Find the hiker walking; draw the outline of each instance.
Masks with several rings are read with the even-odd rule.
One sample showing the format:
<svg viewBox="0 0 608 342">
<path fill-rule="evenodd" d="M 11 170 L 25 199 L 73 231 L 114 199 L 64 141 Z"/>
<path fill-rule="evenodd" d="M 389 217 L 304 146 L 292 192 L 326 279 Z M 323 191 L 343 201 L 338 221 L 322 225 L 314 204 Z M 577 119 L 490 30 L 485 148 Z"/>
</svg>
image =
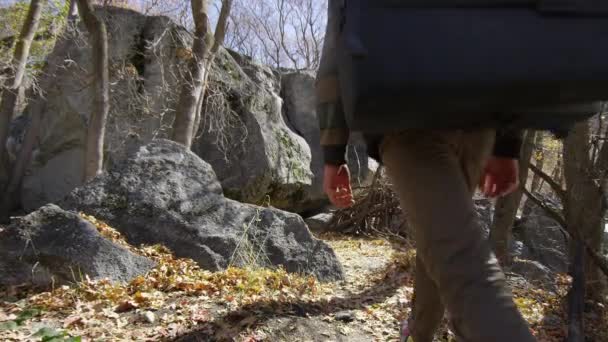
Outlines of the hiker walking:
<svg viewBox="0 0 608 342">
<path fill-rule="evenodd" d="M 476 220 L 472 196 L 478 185 L 487 197 L 508 195 L 518 187 L 518 160 L 521 143 L 521 131 L 507 126 L 501 129 L 464 127 L 454 128 L 415 127 L 425 114 L 421 111 L 419 120 L 412 108 L 424 108 L 420 97 L 433 96 L 432 92 L 424 93 L 425 88 L 409 87 L 419 96 L 413 95 L 396 105 L 392 105 L 390 96 L 399 101 L 397 91 L 391 93 L 388 87 L 409 81 L 400 79 L 399 72 L 391 73 L 387 65 L 396 61 L 404 64 L 420 62 L 420 68 L 434 64 L 416 57 L 418 46 L 406 47 L 413 52 L 410 60 L 399 61 L 393 54 L 375 55 L 360 42 L 367 38 L 369 45 L 382 46 L 378 39 L 392 39 L 391 45 L 399 52 L 398 31 L 391 37 L 372 36 L 381 24 L 395 29 L 401 24 L 388 21 L 382 24 L 367 22 L 368 16 L 382 14 L 383 6 L 377 5 L 372 12 L 355 7 L 373 3 L 369 1 L 329 0 L 327 29 L 316 84 L 317 110 L 321 131 L 321 143 L 324 155 L 324 190 L 333 204 L 343 208 L 354 204 L 345 152 L 350 132 L 345 108 L 344 87 L 348 87 L 347 95 L 377 91 L 378 99 L 368 101 L 367 113 L 361 110 L 359 125 L 370 147 L 370 155 L 380 160 L 384 165 L 415 235 L 417 251 L 412 319 L 402 332 L 403 342 L 411 336 L 415 342 L 430 342 L 443 317 L 445 309 L 449 310 L 451 325 L 459 340 L 478 342 L 519 342 L 536 341 L 514 303 L 504 275 Z M 360 80 L 373 78 L 375 70 L 361 70 L 359 75 L 342 75 L 339 69 L 358 70 L 360 61 L 377 62 L 378 73 L 385 79 L 378 79 L 374 89 Z M 454 107 L 475 109 L 473 101 L 455 101 L 460 94 L 457 86 L 444 96 L 453 98 Z M 347 25 L 360 25 L 351 30 L 356 33 L 367 29 L 360 40 L 349 37 L 338 40 Z M 588 106 L 579 110 L 577 120 L 594 113 Z M 472 110 L 470 115 L 478 120 L 491 114 Z M 350 49 L 348 59 L 339 60 L 345 48 Z M 442 111 L 428 109 L 429 114 L 440 116 Z M 360 102 L 348 101 L 351 111 Z M 477 87 L 479 95 L 492 89 Z M 398 18 L 395 14 L 386 12 L 385 18 Z M 424 37 L 424 32 L 416 32 L 411 36 Z M 411 127 L 396 127 L 406 121 Z M 447 122 L 453 118 L 444 114 L 443 119 Z M 345 7 L 350 10 L 350 17 L 344 14 Z M 489 102 L 479 98 L 479 106 Z M 421 73 L 409 72 L 414 77 L 420 77 Z M 438 77 L 432 69 L 427 75 Z M 428 101 L 429 108 L 439 104 Z M 446 111 L 452 108 L 446 103 Z"/>
</svg>

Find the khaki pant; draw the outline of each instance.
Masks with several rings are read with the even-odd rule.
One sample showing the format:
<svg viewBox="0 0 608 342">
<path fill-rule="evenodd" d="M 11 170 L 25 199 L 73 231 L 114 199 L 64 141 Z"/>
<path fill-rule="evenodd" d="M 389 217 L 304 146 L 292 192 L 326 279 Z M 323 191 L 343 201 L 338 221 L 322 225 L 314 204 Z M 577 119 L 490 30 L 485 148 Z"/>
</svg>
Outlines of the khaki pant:
<svg viewBox="0 0 608 342">
<path fill-rule="evenodd" d="M 535 341 L 526 323 L 516 308 L 502 272 L 495 257 L 476 222 L 472 194 L 481 176 L 482 167 L 492 151 L 496 132 L 490 130 L 471 131 L 410 131 L 387 136 L 381 145 L 381 154 L 389 176 L 400 199 L 403 210 L 407 213 L 410 226 L 414 229 L 417 248 L 417 261 L 412 333 L 415 342 L 430 342 L 444 314 L 444 305 L 448 309 L 455 333 L 462 341 L 481 342 L 522 342 Z"/>
</svg>

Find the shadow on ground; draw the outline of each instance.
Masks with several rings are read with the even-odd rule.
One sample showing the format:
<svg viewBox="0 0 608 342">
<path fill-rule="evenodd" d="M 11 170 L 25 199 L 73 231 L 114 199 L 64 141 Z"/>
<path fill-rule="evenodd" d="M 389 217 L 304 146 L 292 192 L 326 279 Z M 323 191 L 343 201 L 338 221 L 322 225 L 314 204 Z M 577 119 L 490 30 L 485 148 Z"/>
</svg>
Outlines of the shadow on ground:
<svg viewBox="0 0 608 342">
<path fill-rule="evenodd" d="M 232 341 L 246 330 L 258 327 L 271 320 L 282 317 L 299 317 L 306 318 L 329 315 L 346 310 L 359 310 L 371 305 L 384 302 L 388 298 L 394 295 L 400 287 L 405 285 L 411 272 L 410 261 L 406 260 L 399 260 L 388 264 L 379 274 L 384 275 L 375 279 L 366 290 L 358 293 L 348 293 L 341 297 L 335 297 L 328 300 L 283 302 L 275 301 L 256 303 L 250 304 L 216 319 L 212 322 L 208 322 L 198 326 L 196 330 L 166 341 L 182 342 L 201 341 Z"/>
</svg>

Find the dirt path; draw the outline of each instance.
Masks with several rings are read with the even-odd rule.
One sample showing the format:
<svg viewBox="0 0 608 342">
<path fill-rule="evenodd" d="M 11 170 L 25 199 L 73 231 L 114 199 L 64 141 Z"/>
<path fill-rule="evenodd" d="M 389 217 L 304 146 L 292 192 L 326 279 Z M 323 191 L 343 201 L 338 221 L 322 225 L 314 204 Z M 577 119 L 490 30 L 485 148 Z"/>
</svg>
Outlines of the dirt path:
<svg viewBox="0 0 608 342">
<path fill-rule="evenodd" d="M 0 341 L 237 341 L 241 342 L 268 341 L 298 342 L 303 341 L 397 341 L 399 322 L 408 314 L 411 296 L 414 255 L 412 251 L 384 240 L 324 235 L 323 239 L 333 247 L 344 268 L 346 279 L 340 283 L 318 284 L 311 278 L 298 277 L 277 271 L 232 269 L 216 273 L 201 271 L 191 260 L 175 259 L 152 247 L 142 252 L 159 253 L 161 265 L 146 277 L 121 286 L 105 282 L 79 283 L 72 287 L 62 287 L 50 292 L 38 293 L 15 289 L 0 289 Z M 529 285 L 524 278 L 510 277 L 517 304 L 540 341 L 563 341 L 565 334 L 565 315 L 562 303 L 568 284 L 566 277 L 559 275 L 556 279 L 560 294 L 554 294 Z M 608 340 L 603 328 L 608 320 L 608 310 L 601 310 L 587 318 L 596 341 Z M 450 341 L 451 337 L 445 325 L 437 335 L 437 341 Z M 40 311 L 31 308 L 41 307 Z"/>
<path fill-rule="evenodd" d="M 344 268 L 346 279 L 339 283 L 315 285 L 316 291 L 298 297 L 291 288 L 285 295 L 261 296 L 244 304 L 236 299 L 230 302 L 230 292 L 208 296 L 187 294 L 179 291 L 164 292 L 148 289 L 143 299 L 137 294 L 124 297 L 128 287 L 118 287 L 108 283 L 77 284 L 74 288 L 61 288 L 49 293 L 19 293 L 15 289 L 0 291 L 0 341 L 39 341 L 54 335 L 85 341 L 249 341 L 392 341 L 398 338 L 398 322 L 405 313 L 411 292 L 409 274 L 412 255 L 384 240 L 375 240 L 326 235 L 321 237 L 333 247 Z M 230 282 L 233 275 L 223 275 L 219 283 Z M 30 313 L 32 307 L 42 304 L 44 309 Z M 183 271 L 184 265 L 178 263 L 174 267 Z"/>
<path fill-rule="evenodd" d="M 182 337 L 177 341 L 202 341 L 235 338 L 242 341 L 354 341 L 397 341 L 399 321 L 406 311 L 412 290 L 408 270 L 412 255 L 384 240 L 373 240 L 324 235 L 323 237 L 334 249 L 344 268 L 346 279 L 342 282 L 331 285 L 320 298 L 310 301 L 296 302 L 291 304 L 254 306 L 226 316 L 215 321 L 212 328 L 208 327 L 207 331 L 195 331 Z"/>
</svg>

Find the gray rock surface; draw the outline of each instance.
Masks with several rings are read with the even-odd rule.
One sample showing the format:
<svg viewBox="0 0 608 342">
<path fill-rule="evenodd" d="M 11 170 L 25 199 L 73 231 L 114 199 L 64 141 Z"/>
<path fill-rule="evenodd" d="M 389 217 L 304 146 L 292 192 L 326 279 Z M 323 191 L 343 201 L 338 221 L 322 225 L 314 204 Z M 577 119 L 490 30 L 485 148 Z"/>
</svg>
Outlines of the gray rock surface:
<svg viewBox="0 0 608 342">
<path fill-rule="evenodd" d="M 333 213 L 322 213 L 305 219 L 306 223 L 311 230 L 315 232 L 325 232 L 330 230 L 329 224 L 333 218 Z"/>
<path fill-rule="evenodd" d="M 554 277 L 552 271 L 547 267 L 541 263 L 536 261 L 530 260 L 515 259 L 512 263 L 509 268 L 510 271 L 520 275 L 529 282 L 539 284 L 545 286 L 554 287 Z"/>
<path fill-rule="evenodd" d="M 186 47 L 191 39 L 187 32 L 164 17 L 145 16 L 134 11 L 117 8 L 109 8 L 97 14 L 107 22 L 110 66 L 110 111 L 106 128 L 105 151 L 105 164 L 109 166 L 124 159 L 127 146 L 135 141 L 140 144 L 149 141 L 153 138 L 168 136 L 181 79 L 181 73 L 187 61 Z M 92 71 L 92 50 L 88 43 L 87 31 L 81 26 L 75 31 L 66 32 L 58 41 L 53 52 L 49 55 L 39 84 L 43 93 L 34 97 L 24 112 L 25 116 L 42 115 L 41 135 L 22 187 L 22 204 L 28 212 L 45 204 L 59 200 L 82 183 L 83 156 L 87 123 L 91 110 L 94 88 L 88 76 Z M 20 132 L 13 132 L 18 137 Z"/>
<path fill-rule="evenodd" d="M 529 216 L 516 220 L 511 241 L 510 240 L 509 252 L 511 257 L 519 259 L 523 262 L 531 262 L 531 264 L 520 264 L 518 267 L 526 272 L 532 269 L 537 269 L 537 265 L 542 266 L 543 271 L 554 272 L 567 272 L 567 246 L 565 242 L 564 237 L 559 228 L 557 222 L 546 216 L 542 209 L 538 208 L 534 204 L 528 203 L 534 207 L 529 208 L 531 213 Z M 488 239 L 494 212 L 493 201 L 478 196 L 474 201 L 477 218 L 482 228 L 484 234 Z"/>
<path fill-rule="evenodd" d="M 284 100 L 284 112 L 285 120 L 290 128 L 305 139 L 311 150 L 312 154 L 311 169 L 314 175 L 312 185 L 306 188 L 306 199 L 310 202 L 309 206 L 314 207 L 315 204 L 320 203 L 326 199 L 322 189 L 323 177 L 323 156 L 320 141 L 320 132 L 316 108 L 316 98 L 314 85 L 315 81 L 315 74 L 309 71 L 300 71 L 281 74 L 281 95 Z M 371 184 L 370 174 L 377 169 L 379 163 L 368 157 L 367 147 L 361 136 L 354 133 L 348 145 L 346 155 L 353 182 L 353 186 L 357 187 Z"/>
<path fill-rule="evenodd" d="M 269 68 L 253 63 L 246 58 L 220 49 L 210 77 L 210 90 L 205 113 L 202 117 L 199 134 L 193 149 L 213 166 L 227 195 L 236 200 L 259 204 L 269 201 L 276 207 L 294 210 L 306 199 L 304 188 L 312 184 L 311 153 L 306 141 L 289 129 L 283 118 L 278 75 Z M 165 17 L 147 16 L 130 10 L 109 7 L 97 12 L 107 23 L 109 44 L 111 97 L 105 144 L 105 167 L 109 168 L 125 159 L 127 151 L 135 149 L 156 138 L 169 138 L 176 104 L 188 61 L 192 58 L 190 50 L 192 35 Z M 40 84 L 43 94 L 34 97 L 24 112 L 25 117 L 42 114 L 42 134 L 22 185 L 22 203 L 26 211 L 31 211 L 45 204 L 58 201 L 82 183 L 83 155 L 88 117 L 91 111 L 93 88 L 88 76 L 92 69 L 92 51 L 89 47 L 86 30 L 81 26 L 77 31 L 65 33 L 49 56 Z M 17 151 L 25 128 L 24 120 L 17 120 L 11 134 L 11 151 Z"/>
<path fill-rule="evenodd" d="M 527 246 L 525 246 L 523 242 L 518 240 L 511 239 L 510 242 L 510 253 L 512 257 L 523 258 L 530 255 L 530 252 Z"/>
<path fill-rule="evenodd" d="M 307 196 L 308 200 L 314 202 L 310 204 L 314 207 L 316 203 L 321 204 L 327 199 L 322 190 L 323 178 L 323 159 L 320 141 L 320 131 L 316 111 L 316 100 L 314 84 L 315 80 L 314 72 L 306 71 L 292 72 L 281 75 L 281 95 L 284 100 L 284 109 L 283 113 L 287 124 L 292 130 L 305 139 L 311 151 L 311 163 L 310 167 L 314 175 L 311 185 L 306 188 Z"/>
<path fill-rule="evenodd" d="M 114 281 L 126 282 L 139 275 L 143 275 L 155 265 L 152 261 L 142 256 L 137 255 L 101 236 L 96 227 L 73 212 L 65 211 L 54 205 L 47 205 L 37 211 L 15 221 L 5 230 L 0 232 L 0 285 L 17 285 L 31 282 L 37 285 L 50 285 L 53 281 L 59 284 L 82 280 L 86 275 L 93 279 L 109 278 Z"/>
<path fill-rule="evenodd" d="M 220 51 L 212 74 L 211 87 L 218 91 L 207 105 L 208 109 L 202 119 L 199 137 L 192 147 L 193 151 L 212 165 L 224 190 L 225 195 L 231 199 L 254 204 L 269 203 L 278 208 L 299 212 L 306 209 L 311 195 L 308 191 L 313 183 L 313 174 L 311 170 L 311 150 L 304 138 L 293 132 L 287 125 L 282 114 L 283 108 L 283 100 L 280 96 L 280 86 L 278 75 L 268 67 L 257 64 L 238 54 Z"/>
<path fill-rule="evenodd" d="M 564 273 L 568 271 L 568 245 L 558 223 L 546 215 L 543 209 L 531 203 L 532 207 L 529 215 L 520 219 L 514 230 L 514 235 L 516 239 L 522 241 L 525 248 L 520 258 L 537 261 L 546 266 L 552 271 Z"/>
<path fill-rule="evenodd" d="M 180 145 L 166 140 L 156 140 L 138 150 L 134 155 L 85 186 L 75 190 L 65 201 L 65 207 L 81 210 L 107 222 L 124 234 L 131 244 L 164 244 L 178 256 L 192 258 L 203 268 L 211 270 L 223 269 L 231 264 L 240 265 L 272 266 L 283 265 L 287 271 L 316 275 L 320 280 L 335 280 L 343 278 L 343 271 L 332 249 L 325 243 L 313 237 L 300 216 L 271 208 L 259 207 L 230 200 L 223 196 L 221 187 L 211 166 Z"/>
</svg>

